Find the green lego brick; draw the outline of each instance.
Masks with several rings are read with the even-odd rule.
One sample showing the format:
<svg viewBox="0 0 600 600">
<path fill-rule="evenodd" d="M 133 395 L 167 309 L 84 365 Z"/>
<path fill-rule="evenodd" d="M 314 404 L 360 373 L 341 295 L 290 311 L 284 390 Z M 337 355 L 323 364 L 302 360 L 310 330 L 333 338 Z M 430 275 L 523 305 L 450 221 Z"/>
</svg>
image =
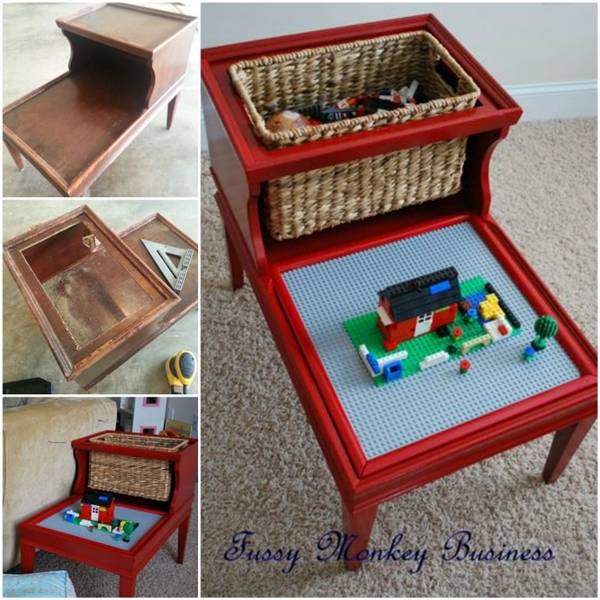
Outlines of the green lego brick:
<svg viewBox="0 0 600 600">
<path fill-rule="evenodd" d="M 344 321 L 343 326 L 357 352 L 360 345 L 365 344 L 368 349 L 377 359 L 403 350 L 408 352 L 408 357 L 402 361 L 404 368 L 402 378 L 406 378 L 421 372 L 420 365 L 421 361 L 431 354 L 442 351 L 446 351 L 454 342 L 452 336 L 441 337 L 434 331 L 403 342 L 393 352 L 387 352 L 383 345 L 383 338 L 377 326 L 377 313 L 373 311 Z M 469 323 L 459 311 L 455 321 L 449 325 L 450 330 L 458 326 L 463 330 L 463 335 L 455 344 L 458 351 L 450 356 L 450 360 L 458 360 L 464 357 L 460 352 L 460 346 L 465 342 L 486 334 L 486 330 L 475 318 Z M 485 288 L 486 280 L 480 276 L 460 282 L 461 293 L 463 297 L 479 292 L 486 293 Z M 379 387 L 386 384 L 382 374 L 373 378 L 373 383 Z M 468 355 L 483 350 L 484 346 L 477 346 L 470 351 Z M 513 329 L 511 335 L 518 335 L 521 329 Z M 488 348 L 494 347 L 492 342 Z"/>
<path fill-rule="evenodd" d="M 140 525 L 136 522 L 117 518 L 113 519 L 110 525 L 108 524 L 100 523 L 97 521 L 90 520 L 91 525 L 82 525 L 80 517 L 75 517 L 71 523 L 85 527 L 90 531 L 96 530 L 102 532 L 107 533 L 112 535 L 114 529 L 118 528 L 119 524 L 123 521 L 123 534 L 121 538 L 122 542 L 129 542 L 131 533 Z"/>
</svg>

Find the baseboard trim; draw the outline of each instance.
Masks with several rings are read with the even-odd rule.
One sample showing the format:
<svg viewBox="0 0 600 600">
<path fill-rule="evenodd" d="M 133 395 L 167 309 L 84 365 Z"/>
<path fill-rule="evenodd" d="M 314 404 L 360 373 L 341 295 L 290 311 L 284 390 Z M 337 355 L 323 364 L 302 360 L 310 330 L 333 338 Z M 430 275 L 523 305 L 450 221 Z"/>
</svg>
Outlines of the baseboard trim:
<svg viewBox="0 0 600 600">
<path fill-rule="evenodd" d="M 581 80 L 568 82 L 513 85 L 505 86 L 508 92 L 524 110 L 522 121 L 552 119 L 586 118 L 597 117 L 597 80 Z M 201 149 L 204 151 L 208 149 L 204 128 L 203 115 L 201 121 Z"/>
<path fill-rule="evenodd" d="M 568 82 L 513 85 L 506 86 L 508 93 L 520 104 L 524 111 L 523 120 L 564 119 L 574 118 L 593 117 L 597 116 L 597 80 L 581 80 Z"/>
</svg>

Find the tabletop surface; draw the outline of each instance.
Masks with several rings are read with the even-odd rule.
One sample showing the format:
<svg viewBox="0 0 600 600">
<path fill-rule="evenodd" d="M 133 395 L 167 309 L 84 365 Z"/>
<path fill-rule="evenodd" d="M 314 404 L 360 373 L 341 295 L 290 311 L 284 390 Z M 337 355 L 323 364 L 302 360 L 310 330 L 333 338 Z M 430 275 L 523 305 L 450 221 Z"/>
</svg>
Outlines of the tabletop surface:
<svg viewBox="0 0 600 600">
<path fill-rule="evenodd" d="M 138 85 L 132 79 L 128 80 L 116 73 L 92 72 L 70 73 L 27 100 L 19 104 L 4 114 L 4 126 L 8 128 L 41 158 L 44 162 L 60 179 L 65 188 L 71 185 L 130 128 L 143 112 Z"/>
<path fill-rule="evenodd" d="M 122 4 L 107 4 L 97 9 L 86 12 L 59 20 L 59 25 L 63 24 L 76 27 L 84 32 L 108 38 L 116 39 L 149 50 L 153 50 L 177 33 L 195 18 L 177 13 L 170 14 L 165 11 L 147 11 L 139 7 Z"/>
<path fill-rule="evenodd" d="M 524 363 L 521 358 L 522 349 L 534 338 L 533 327 L 537 314 L 469 223 L 461 223 L 331 260 L 284 272 L 283 278 L 314 346 L 367 459 L 371 459 L 578 378 L 580 374 L 572 360 L 555 340 L 550 341 L 546 350 L 532 362 Z M 376 310 L 379 290 L 393 284 L 450 266 L 457 267 L 460 282 L 480 275 L 492 284 L 522 324 L 522 332 L 469 356 L 472 366 L 467 376 L 459 376 L 457 361 L 451 361 L 381 387 L 374 385 L 342 325 L 343 320 Z"/>
<path fill-rule="evenodd" d="M 122 550 L 131 550 L 150 530 L 164 515 L 157 513 L 117 505 L 115 511 L 115 518 L 125 519 L 138 522 L 138 526 L 131 535 L 128 543 L 115 539 L 108 533 L 97 531 L 89 531 L 86 527 L 68 522 L 63 517 L 64 510 L 71 509 L 79 513 L 80 507 L 80 502 L 76 502 L 69 506 L 63 507 L 47 518 L 39 522 L 38 526 L 81 538 L 81 539 L 101 543 Z"/>
</svg>

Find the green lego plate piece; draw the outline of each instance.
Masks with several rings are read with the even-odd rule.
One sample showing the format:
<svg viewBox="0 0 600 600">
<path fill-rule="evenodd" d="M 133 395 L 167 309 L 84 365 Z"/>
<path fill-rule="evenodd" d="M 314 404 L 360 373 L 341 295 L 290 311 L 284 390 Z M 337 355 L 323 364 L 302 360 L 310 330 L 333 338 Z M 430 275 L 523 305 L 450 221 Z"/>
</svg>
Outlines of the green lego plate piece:
<svg viewBox="0 0 600 600">
<path fill-rule="evenodd" d="M 129 542 L 129 537 L 134 530 L 138 527 L 139 523 L 132 521 L 117 518 L 113 519 L 110 525 L 91 520 L 91 526 L 82 524 L 80 517 L 74 517 L 71 523 L 87 528 L 90 531 L 96 530 L 105 533 L 112 534 L 113 530 L 117 528 L 123 520 L 123 533 L 120 539 L 125 543 Z"/>
<path fill-rule="evenodd" d="M 406 378 L 421 372 L 420 363 L 426 357 L 437 352 L 446 351 L 453 342 L 451 336 L 441 337 L 434 331 L 403 342 L 393 352 L 387 352 L 383 345 L 383 338 L 377 326 L 377 313 L 373 311 L 344 321 L 343 326 L 357 352 L 360 345 L 364 344 L 377 359 L 403 350 L 408 352 L 407 358 L 403 360 L 403 371 L 402 378 Z M 460 346 L 466 341 L 476 338 L 487 333 L 484 327 L 475 319 L 470 322 L 459 312 L 450 329 L 459 326 L 464 333 L 456 345 Z M 462 297 L 481 292 L 487 294 L 485 287 L 486 281 L 481 277 L 475 277 L 459 283 Z M 378 388 L 386 384 L 382 374 L 373 378 L 373 382 Z M 450 354 L 450 360 L 457 360 L 464 357 L 457 348 L 457 353 Z M 485 346 L 478 346 L 470 350 L 468 354 L 480 351 Z M 514 328 L 511 335 L 518 335 L 522 330 Z M 493 347 L 493 342 L 489 347 Z"/>
</svg>

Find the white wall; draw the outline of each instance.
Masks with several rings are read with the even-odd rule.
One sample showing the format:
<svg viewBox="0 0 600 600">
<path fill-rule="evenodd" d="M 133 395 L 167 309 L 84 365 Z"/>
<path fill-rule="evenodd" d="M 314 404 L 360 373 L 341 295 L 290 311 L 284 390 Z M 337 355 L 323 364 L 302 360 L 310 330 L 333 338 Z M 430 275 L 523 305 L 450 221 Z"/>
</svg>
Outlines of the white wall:
<svg viewBox="0 0 600 600">
<path fill-rule="evenodd" d="M 198 438 L 198 398 L 176 398 L 170 397 L 168 401 L 166 416 L 169 419 L 173 419 L 189 423 L 192 423 L 192 437 Z"/>
<path fill-rule="evenodd" d="M 597 71 L 597 10 L 595 4 L 558 4 L 544 3 L 512 4 L 374 3 L 328 3 L 324 4 L 258 3 L 203 3 L 201 10 L 201 46 L 207 47 L 325 28 L 400 17 L 429 12 L 434 13 L 503 85 L 595 80 Z"/>
</svg>

